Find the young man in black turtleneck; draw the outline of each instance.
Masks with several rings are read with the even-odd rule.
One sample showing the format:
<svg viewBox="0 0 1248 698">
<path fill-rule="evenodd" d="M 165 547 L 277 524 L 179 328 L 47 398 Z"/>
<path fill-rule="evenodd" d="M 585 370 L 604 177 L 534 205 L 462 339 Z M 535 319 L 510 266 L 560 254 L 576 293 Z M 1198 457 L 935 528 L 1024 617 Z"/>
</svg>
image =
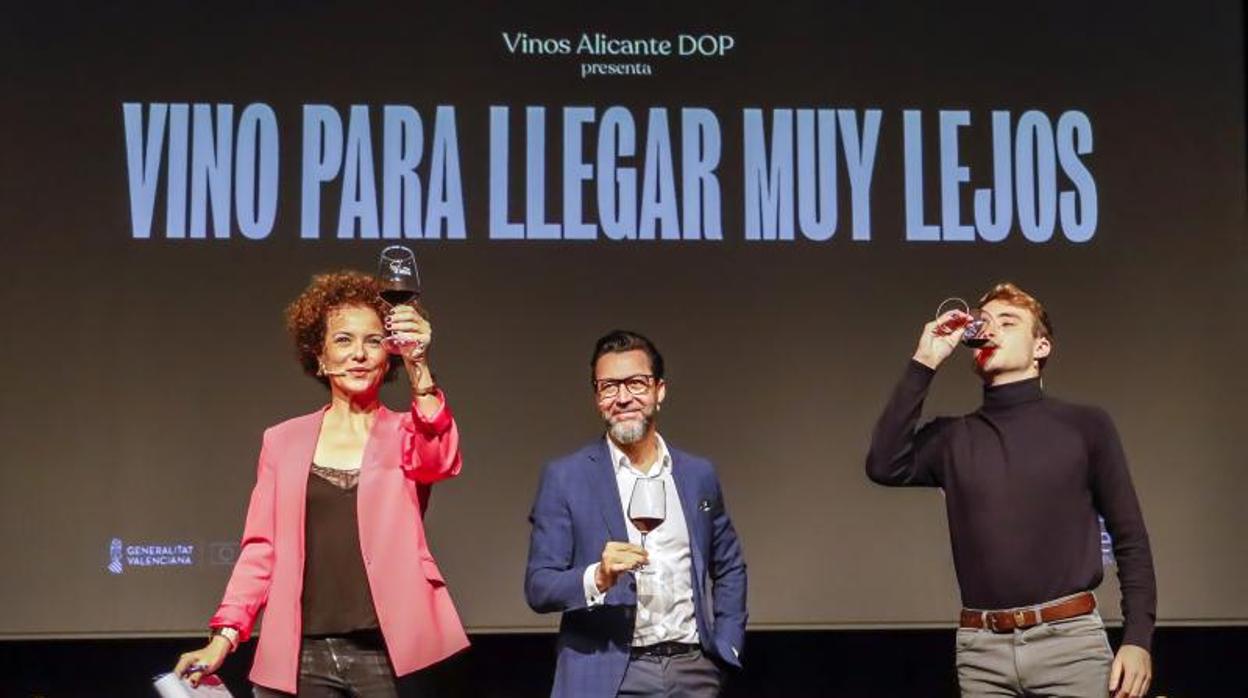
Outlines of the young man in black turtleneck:
<svg viewBox="0 0 1248 698">
<path fill-rule="evenodd" d="M 1035 298 L 1009 283 L 996 286 L 981 298 L 980 307 L 992 318 L 987 330 L 988 344 L 974 351 L 974 368 L 985 384 L 982 408 L 966 416 L 937 418 L 915 431 L 934 372 L 957 347 L 962 331 L 948 331 L 970 319 L 955 310 L 925 325 L 914 355 L 875 428 L 866 465 L 868 477 L 882 485 L 941 487 L 944 491 L 955 566 L 964 606 L 957 636 L 957 669 L 962 696 L 1144 696 L 1152 677 L 1150 649 L 1157 599 L 1148 537 L 1116 429 L 1104 410 L 1059 401 L 1043 394 L 1040 373 L 1054 346 L 1049 315 Z M 1112 654 L 1092 592 L 1103 577 L 1098 515 L 1103 517 L 1113 541 L 1122 595 L 1125 637 L 1116 656 Z"/>
</svg>

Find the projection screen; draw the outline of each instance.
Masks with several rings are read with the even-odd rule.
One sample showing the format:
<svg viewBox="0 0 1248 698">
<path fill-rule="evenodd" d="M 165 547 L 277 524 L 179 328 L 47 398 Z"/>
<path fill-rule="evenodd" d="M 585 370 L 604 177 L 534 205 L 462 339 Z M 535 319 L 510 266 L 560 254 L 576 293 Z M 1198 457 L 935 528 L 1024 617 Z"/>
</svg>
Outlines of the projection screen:
<svg viewBox="0 0 1248 698">
<path fill-rule="evenodd" d="M 263 428 L 324 405 L 326 392 L 298 369 L 281 311 L 316 272 L 349 267 L 371 272 L 383 246 L 403 243 L 416 251 L 436 332 L 433 362 L 460 424 L 465 458 L 463 476 L 435 487 L 427 522 L 432 547 L 470 631 L 501 632 L 552 628 L 557 618 L 531 613 L 521 594 L 530 508 L 542 464 L 602 435 L 587 383 L 593 340 L 616 326 L 648 333 L 666 355 L 669 389 L 659 429 L 671 444 L 714 459 L 749 564 L 751 629 L 950 626 L 959 604 L 940 492 L 891 490 L 869 483 L 862 468 L 873 422 L 939 301 L 1011 279 L 1043 300 L 1054 317 L 1058 348 L 1043 377 L 1050 394 L 1107 408 L 1121 433 L 1153 543 L 1162 624 L 1244 623 L 1248 618 L 1244 453 L 1246 261 L 1243 21 L 1238 3 L 1061 3 L 1005 10 L 996 4 L 802 2 L 701 5 L 424 3 L 384 10 L 324 3 L 131 5 L 20 9 L 2 31 L 6 70 L 3 186 L 5 335 L 2 437 L 6 476 L 0 491 L 3 638 L 198 634 L 216 606 L 235 557 Z M 981 390 L 964 355 L 941 370 L 926 410 L 933 415 L 974 410 Z M 1118 604 L 1111 558 L 1100 598 L 1112 619 Z M 401 409 L 406 394 L 398 383 L 386 387 L 387 404 Z"/>
</svg>

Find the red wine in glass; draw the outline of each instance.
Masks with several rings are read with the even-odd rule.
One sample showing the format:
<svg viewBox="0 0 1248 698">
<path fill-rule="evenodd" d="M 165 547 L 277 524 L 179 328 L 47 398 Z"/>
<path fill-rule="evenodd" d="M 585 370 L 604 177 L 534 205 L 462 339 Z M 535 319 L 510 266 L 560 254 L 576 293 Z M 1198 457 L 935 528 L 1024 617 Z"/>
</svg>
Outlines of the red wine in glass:
<svg viewBox="0 0 1248 698">
<path fill-rule="evenodd" d="M 658 478 L 641 477 L 635 480 L 629 503 L 628 511 L 629 519 L 641 534 L 641 548 L 645 548 L 646 535 L 662 524 L 666 517 L 666 494 L 664 481 Z M 642 568 L 638 574 L 653 574 L 651 570 Z"/>
<path fill-rule="evenodd" d="M 390 307 L 411 303 L 420 295 L 421 289 L 420 277 L 414 254 L 408 247 L 395 245 L 383 249 L 379 258 L 377 278 L 381 287 L 380 298 Z M 383 340 L 383 345 L 387 351 L 393 354 L 404 354 L 424 351 L 420 342 L 391 334 Z"/>
<path fill-rule="evenodd" d="M 417 297 L 417 293 L 409 289 L 399 288 L 383 288 L 380 294 L 383 301 L 391 307 L 399 305 L 409 304 Z"/>
<path fill-rule="evenodd" d="M 987 312 L 981 309 L 971 309 L 968 303 L 960 298 L 948 298 L 938 306 L 936 315 L 938 319 L 951 310 L 955 310 L 959 312 L 936 326 L 936 333 L 940 335 L 950 335 L 961 330 L 960 341 L 965 345 L 972 348 L 977 348 L 987 345 L 990 340 L 988 335 L 989 329 L 992 325 L 992 318 Z"/>
<path fill-rule="evenodd" d="M 663 523 L 665 519 L 660 518 L 648 517 L 641 517 L 631 518 L 630 520 L 641 533 L 647 534 Z"/>
<path fill-rule="evenodd" d="M 961 341 L 965 345 L 971 348 L 979 348 L 985 346 L 989 343 L 989 338 L 985 336 L 980 328 L 986 326 L 984 323 L 972 323 L 964 333 Z"/>
</svg>

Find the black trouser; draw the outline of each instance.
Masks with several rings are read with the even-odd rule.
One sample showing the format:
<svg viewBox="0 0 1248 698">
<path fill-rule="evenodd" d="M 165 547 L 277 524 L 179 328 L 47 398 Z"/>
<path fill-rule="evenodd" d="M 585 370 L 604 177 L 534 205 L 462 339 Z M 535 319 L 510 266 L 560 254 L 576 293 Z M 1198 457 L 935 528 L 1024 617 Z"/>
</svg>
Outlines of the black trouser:
<svg viewBox="0 0 1248 698">
<path fill-rule="evenodd" d="M 396 678 L 380 633 L 373 631 L 340 636 L 318 637 L 304 637 L 302 642 L 297 690 L 296 696 L 314 698 L 395 698 L 412 695 L 410 677 Z M 255 698 L 273 698 L 290 695 L 269 688 L 254 686 Z"/>
</svg>

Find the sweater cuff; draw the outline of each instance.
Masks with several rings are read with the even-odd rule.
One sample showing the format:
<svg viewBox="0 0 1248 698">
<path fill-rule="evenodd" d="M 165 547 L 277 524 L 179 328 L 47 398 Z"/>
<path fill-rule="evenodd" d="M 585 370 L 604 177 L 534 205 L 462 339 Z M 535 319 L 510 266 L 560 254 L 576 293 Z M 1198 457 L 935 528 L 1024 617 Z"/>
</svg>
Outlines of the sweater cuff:
<svg viewBox="0 0 1248 698">
<path fill-rule="evenodd" d="M 1151 653 L 1151 644 L 1153 632 L 1152 627 L 1140 624 L 1129 624 L 1124 621 L 1124 632 L 1122 642 L 1123 646 L 1128 644 L 1138 646 Z"/>
<path fill-rule="evenodd" d="M 908 361 L 902 380 L 902 384 L 917 389 L 926 390 L 930 385 L 936 374 L 936 370 L 931 368 L 913 358 Z"/>
</svg>

